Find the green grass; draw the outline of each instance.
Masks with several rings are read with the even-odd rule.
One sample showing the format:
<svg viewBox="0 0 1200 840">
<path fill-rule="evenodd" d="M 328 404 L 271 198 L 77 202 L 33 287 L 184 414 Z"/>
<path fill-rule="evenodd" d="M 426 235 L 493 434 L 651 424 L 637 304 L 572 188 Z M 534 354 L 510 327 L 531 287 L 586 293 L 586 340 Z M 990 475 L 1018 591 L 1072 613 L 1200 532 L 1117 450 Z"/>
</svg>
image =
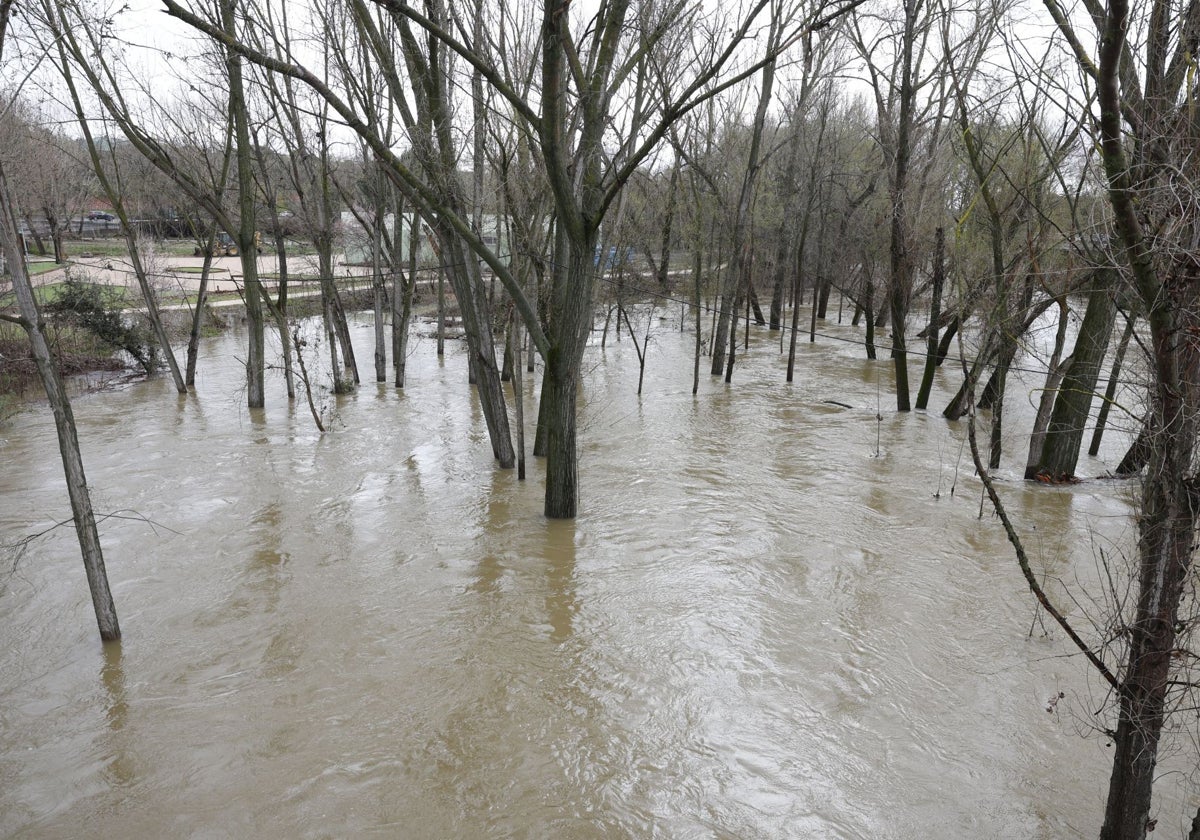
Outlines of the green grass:
<svg viewBox="0 0 1200 840">
<path fill-rule="evenodd" d="M 294 273 L 289 271 L 288 278 L 289 283 L 314 283 L 320 281 L 320 275 L 316 274 Z M 279 274 L 275 272 L 263 272 L 259 274 L 260 280 L 275 282 L 279 280 Z"/>
<path fill-rule="evenodd" d="M 229 291 L 227 292 L 217 292 L 206 295 L 206 302 L 210 303 L 228 300 L 242 300 L 242 294 L 236 291 Z"/>
<path fill-rule="evenodd" d="M 26 268 L 28 276 L 35 277 L 45 274 L 67 267 L 71 262 L 57 263 L 50 261 L 31 261 L 26 263 Z M 3 279 L 4 284 L 7 285 L 9 281 L 7 273 L 0 275 Z"/>
<path fill-rule="evenodd" d="M 184 292 L 177 290 L 159 290 L 157 300 L 160 306 L 186 304 L 194 304 L 197 296 L 193 291 Z M 238 291 L 216 292 L 209 291 L 205 297 L 206 302 L 210 303 L 227 300 L 241 300 L 241 295 Z"/>
<path fill-rule="evenodd" d="M 199 266 L 173 266 L 168 269 L 171 273 L 181 274 L 198 275 L 203 274 L 203 268 Z M 228 273 L 228 269 L 214 266 L 209 268 L 210 274 L 223 273 Z"/>
<path fill-rule="evenodd" d="M 65 284 L 56 283 L 34 287 L 34 295 L 40 305 L 47 305 L 56 302 L 61 296 L 65 288 Z M 123 305 L 130 303 L 132 299 L 131 290 L 121 286 L 112 286 L 99 284 L 102 296 L 109 301 Z M 9 291 L 0 294 L 0 308 L 16 306 L 15 292 Z"/>
<path fill-rule="evenodd" d="M 127 256 L 128 252 L 125 242 L 121 239 L 106 239 L 102 240 L 66 240 L 63 245 L 64 253 L 69 257 L 122 257 Z"/>
<path fill-rule="evenodd" d="M 125 241 L 120 238 L 110 239 L 68 240 L 64 242 L 64 252 L 69 257 L 127 257 L 128 251 Z M 154 242 L 154 249 L 158 254 L 168 257 L 193 257 L 197 244 L 191 239 L 167 239 Z"/>
<path fill-rule="evenodd" d="M 69 262 L 59 264 L 52 262 L 30 262 L 26 264 L 29 276 L 33 277 L 48 273 L 60 268 L 63 268 L 70 264 Z"/>
</svg>

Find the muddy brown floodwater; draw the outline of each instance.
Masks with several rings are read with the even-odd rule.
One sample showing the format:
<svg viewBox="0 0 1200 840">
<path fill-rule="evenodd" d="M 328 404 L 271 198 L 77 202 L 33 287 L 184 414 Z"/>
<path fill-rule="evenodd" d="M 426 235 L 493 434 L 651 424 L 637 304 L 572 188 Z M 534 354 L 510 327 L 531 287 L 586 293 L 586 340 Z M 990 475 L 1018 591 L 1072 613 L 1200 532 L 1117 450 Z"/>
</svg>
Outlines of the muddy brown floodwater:
<svg viewBox="0 0 1200 840">
<path fill-rule="evenodd" d="M 1061 838 L 1097 836 L 1111 753 L 1094 731 L 1104 691 L 1057 631 L 1045 637 L 1000 526 L 981 506 L 959 425 L 932 414 L 891 411 L 890 361 L 865 362 L 857 345 L 825 339 L 802 347 L 796 385 L 786 386 L 776 338 L 763 331 L 740 359 L 732 387 L 706 377 L 693 398 L 689 339 L 662 320 L 650 345 L 644 396 L 636 397 L 637 359 L 629 340 L 589 349 L 581 438 L 582 514 L 574 523 L 543 520 L 540 464 L 525 483 L 495 468 L 457 343 L 441 363 L 428 337 L 415 343 L 406 391 L 369 382 L 338 403 L 334 431 L 319 436 L 301 403 L 290 409 L 276 378 L 264 413 L 244 409 L 243 336 L 234 330 L 205 344 L 196 393 L 179 398 L 166 377 L 77 398 L 75 405 L 87 471 L 103 520 L 102 536 L 125 641 L 101 647 L 73 534 L 64 527 L 32 542 L 18 561 L 6 550 L 0 586 L 0 836 L 18 838 L 898 838 Z M 1133 540 L 1128 487 L 1100 481 L 1050 489 L 1020 482 L 1034 379 L 1012 385 L 1002 491 L 1059 599 L 1096 582 L 1098 548 L 1127 550 Z M 8 546 L 69 516 L 52 427 L 44 406 L 32 406 L 0 429 L 0 542 Z M 1157 799 L 1160 837 L 1179 837 L 1195 795 L 1183 777 L 1165 774 Z M 1081 473 L 1100 474 L 1119 456 L 1123 441 L 1111 435 L 1102 460 L 1084 459 Z M 945 370 L 932 402 L 940 412 L 958 378 Z M 364 320 L 355 333 L 366 372 L 371 334 Z M 830 324 L 825 333 L 856 339 L 858 330 Z"/>
</svg>

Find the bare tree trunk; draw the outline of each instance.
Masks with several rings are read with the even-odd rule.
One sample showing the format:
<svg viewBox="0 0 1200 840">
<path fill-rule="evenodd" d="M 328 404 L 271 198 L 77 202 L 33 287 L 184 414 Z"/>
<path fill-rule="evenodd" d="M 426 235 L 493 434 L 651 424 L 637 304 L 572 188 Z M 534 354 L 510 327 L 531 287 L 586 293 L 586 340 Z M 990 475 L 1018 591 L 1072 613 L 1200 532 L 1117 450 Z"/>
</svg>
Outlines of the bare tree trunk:
<svg viewBox="0 0 1200 840">
<path fill-rule="evenodd" d="M 1151 432 L 1149 426 L 1149 417 L 1143 419 L 1138 435 L 1128 449 L 1115 470 L 1114 474 L 1121 477 L 1129 477 L 1137 474 L 1145 467 L 1150 458 Z"/>
<path fill-rule="evenodd" d="M 733 256 L 721 301 L 716 337 L 713 344 L 712 375 L 719 375 L 724 367 L 726 383 L 731 381 L 735 358 L 736 340 L 730 337 L 737 314 L 738 297 L 745 279 L 749 250 L 746 229 L 750 221 L 750 211 L 760 169 L 760 153 L 767 109 L 771 100 L 775 71 L 775 62 L 772 58 L 763 65 L 761 90 L 753 124 L 746 172 L 742 184 L 733 227 Z M 768 53 L 775 49 L 779 35 L 779 20 L 772 17 L 771 30 L 768 40 Z M 725 359 L 725 343 L 729 342 L 729 360 Z"/>
<path fill-rule="evenodd" d="M 805 251 L 807 227 L 807 216 L 796 252 L 792 288 L 792 308 L 786 381 L 789 383 L 793 382 L 797 344 L 799 332 L 799 311 L 802 300 L 801 289 L 801 272 Z"/>
<path fill-rule="evenodd" d="M 274 314 L 280 338 L 284 362 L 284 370 L 287 395 L 290 401 L 295 398 L 295 373 L 293 367 L 293 337 L 290 333 L 287 321 L 288 291 L 289 276 L 288 271 L 286 238 L 276 215 L 275 220 L 275 239 L 277 255 L 278 281 L 278 294 Z"/>
<path fill-rule="evenodd" d="M 693 301 L 695 316 L 695 333 L 693 367 L 693 380 L 692 395 L 698 394 L 701 351 L 702 351 L 702 316 L 701 283 L 702 251 L 698 246 L 694 252 L 693 273 L 693 288 L 694 292 Z"/>
<path fill-rule="evenodd" d="M 682 161 L 677 157 L 671 173 L 668 189 L 668 202 L 661 234 L 660 249 L 660 259 L 657 271 L 658 286 L 665 289 L 670 287 L 670 279 L 669 275 L 673 226 L 678 194 L 678 182 Z"/>
<path fill-rule="evenodd" d="M 1059 318 L 1054 347 L 1047 368 L 1046 380 L 1039 399 L 1039 403 L 1030 440 L 1030 445 L 1025 474 L 1026 479 L 1037 478 L 1036 465 L 1042 450 L 1054 403 L 1054 398 L 1060 387 L 1067 368 L 1071 363 L 1069 358 L 1064 364 L 1062 357 L 1070 317 L 1065 296 L 1059 301 L 1060 307 Z"/>
<path fill-rule="evenodd" d="M 787 279 L 787 268 L 790 263 L 789 254 L 791 243 L 790 237 L 781 235 L 772 269 L 772 293 L 770 306 L 769 329 L 774 331 L 781 329 L 783 322 L 783 311 L 785 292 L 785 286 Z"/>
<path fill-rule="evenodd" d="M 726 356 L 724 381 L 730 384 L 736 360 L 737 334 L 737 320 L 743 297 L 746 293 L 744 289 L 745 277 L 745 255 L 739 259 L 735 257 L 735 263 L 739 263 L 742 270 L 740 271 L 741 277 L 730 276 L 730 282 L 735 284 L 732 301 L 728 340 L 728 348 Z M 739 252 L 749 247 L 748 241 Z"/>
<path fill-rule="evenodd" d="M 417 252 L 420 244 L 419 227 L 419 218 L 414 210 L 407 233 L 409 245 L 408 259 L 407 263 L 408 273 L 403 292 L 403 308 L 401 312 L 395 362 L 396 366 L 396 387 L 405 387 L 406 379 L 406 365 L 412 316 L 412 309 L 417 279 Z M 398 217 L 402 208 L 398 205 L 397 211 Z M 397 243 L 399 242 L 399 232 L 395 234 Z M 400 246 L 397 244 L 397 261 Z M 398 265 L 394 270 L 400 275 Z"/>
<path fill-rule="evenodd" d="M 543 381 L 543 402 L 538 420 L 545 425 L 546 443 L 546 488 L 544 513 L 549 518 L 575 518 L 579 503 L 576 407 L 583 353 L 593 321 L 593 284 L 588 281 L 598 238 L 598 230 L 584 228 L 574 240 L 565 231 L 557 237 L 561 246 L 556 248 L 556 261 L 565 264 L 564 283 L 556 283 L 552 301 L 551 344 L 558 351 L 548 355 Z"/>
<path fill-rule="evenodd" d="M 1027 470 L 1026 478 L 1042 475 L 1058 478 L 1074 476 L 1094 392 L 1115 321 L 1116 309 L 1113 292 L 1116 281 L 1115 271 L 1102 269 L 1094 273 L 1092 290 L 1072 355 L 1073 361 L 1058 392 L 1043 446 L 1036 463 Z"/>
<path fill-rule="evenodd" d="M 117 615 L 108 582 L 94 514 L 85 474 L 71 405 L 56 370 L 49 346 L 42 331 L 42 323 L 19 244 L 16 221 L 4 171 L 0 164 L 0 247 L 8 264 L 13 287 L 21 315 L 19 321 L 29 337 L 32 353 L 53 414 L 77 538 L 79 542 L 101 639 L 106 641 L 117 640 L 121 635 Z"/>
<path fill-rule="evenodd" d="M 54 262 L 60 265 L 66 261 L 63 240 L 63 225 L 58 218 L 52 209 L 48 207 L 43 208 L 45 217 L 49 226 L 49 232 L 53 248 Z"/>
<path fill-rule="evenodd" d="M 873 277 L 869 276 L 866 280 L 864 291 L 863 313 L 865 325 L 865 333 L 864 340 L 867 358 L 874 361 L 877 357 L 877 351 L 875 337 L 875 317 L 874 302 L 875 290 Z"/>
<path fill-rule="evenodd" d="M 386 334 L 384 312 L 384 305 L 386 294 L 385 283 L 383 275 L 383 249 L 384 203 L 381 195 L 375 204 L 373 226 L 372 277 L 375 351 L 374 355 L 376 382 L 387 382 L 386 345 Z"/>
<path fill-rule="evenodd" d="M 732 257 L 723 282 L 717 285 L 721 292 L 712 347 L 711 375 L 720 375 L 724 368 L 726 382 L 731 381 L 735 358 L 736 340 L 732 335 L 736 330 L 737 313 L 744 280 L 744 265 L 749 252 L 746 232 L 760 167 L 760 152 L 767 108 L 771 98 L 776 63 L 772 59 L 763 64 L 761 88 L 751 131 L 749 153 L 737 204 L 735 208 L 732 229 Z M 768 54 L 774 48 L 778 34 L 778 21 L 773 18 L 768 41 Z M 726 344 L 731 358 L 726 359 Z"/>
<path fill-rule="evenodd" d="M 39 256 L 46 256 L 46 250 L 45 244 L 34 221 L 32 214 L 28 212 L 22 213 L 26 226 L 34 240 L 35 248 Z"/>
<path fill-rule="evenodd" d="M 317 196 L 316 207 L 318 216 L 314 244 L 317 251 L 324 309 L 331 321 L 336 348 L 341 348 L 341 367 L 334 363 L 335 393 L 350 393 L 361 381 L 352 344 L 346 313 L 341 300 L 334 274 L 334 233 L 336 209 L 331 188 L 331 169 L 326 120 L 322 117 L 317 132 L 318 148 Z"/>
<path fill-rule="evenodd" d="M 197 295 L 192 316 L 192 323 L 187 350 L 185 383 L 190 387 L 194 387 L 199 345 L 207 302 L 207 289 L 213 256 L 213 249 L 216 237 L 215 227 L 209 235 L 201 270 Z"/>
<path fill-rule="evenodd" d="M 930 316 L 924 372 L 915 407 L 919 410 L 927 409 L 937 364 L 939 338 L 938 333 L 938 325 L 941 313 L 940 307 L 945 275 L 944 257 L 945 253 L 944 229 L 939 226 L 935 234 L 935 250 L 931 297 Z"/>
<path fill-rule="evenodd" d="M 1108 381 L 1089 448 L 1088 454 L 1093 457 L 1098 455 L 1110 410 L 1115 399 L 1118 382 L 1122 369 L 1124 358 L 1134 331 L 1137 316 L 1127 315 L 1126 324 L 1113 361 Z"/>
<path fill-rule="evenodd" d="M 332 277 L 331 254 L 322 245 L 318 245 L 319 282 L 321 294 L 322 318 L 335 394 L 345 394 L 353 391 L 352 379 L 343 369 L 338 353 L 339 333 L 336 325 L 337 315 L 335 306 L 336 288 Z"/>
<path fill-rule="evenodd" d="M 907 0 L 903 3 L 905 19 L 902 41 L 898 124 L 896 128 L 891 189 L 890 247 L 889 251 L 891 271 L 886 312 L 891 322 L 891 343 L 895 372 L 897 411 L 910 411 L 910 399 L 905 332 L 909 298 L 912 286 L 912 259 L 909 253 L 909 222 L 907 206 L 908 173 L 910 161 L 916 90 L 914 78 L 914 48 L 917 37 L 918 16 L 922 5 L 920 0 Z"/>
<path fill-rule="evenodd" d="M 401 344 L 400 335 L 403 312 L 403 300 L 408 282 L 415 280 L 410 271 L 407 280 L 401 267 L 401 242 L 403 238 L 404 200 L 402 195 L 396 199 L 395 223 L 392 224 L 391 235 L 390 265 L 391 275 L 391 369 L 396 378 L 396 388 L 403 388 L 404 384 L 403 367 L 405 362 L 401 358 Z M 408 319 L 403 322 L 403 329 L 408 330 Z"/>
<path fill-rule="evenodd" d="M 238 236 L 249 338 L 246 364 L 248 408 L 262 408 L 265 404 L 265 384 L 264 327 L 259 288 L 255 234 L 254 192 L 251 159 L 252 152 L 248 123 L 248 110 L 244 94 L 241 56 L 232 49 L 227 49 L 225 59 L 229 80 L 229 108 L 234 122 L 240 218 Z M 220 7 L 223 31 L 231 37 L 236 37 L 234 14 L 237 0 L 222 0 Z"/>
<path fill-rule="evenodd" d="M 486 290 L 483 284 L 478 262 L 445 217 L 440 217 L 437 222 L 443 260 L 448 263 L 468 350 L 468 371 L 473 374 L 494 454 L 502 470 L 515 467 L 515 457 L 499 368 L 496 361 L 495 344 Z"/>
<path fill-rule="evenodd" d="M 445 272 L 443 261 L 439 258 L 437 270 L 437 315 L 436 352 L 439 357 L 444 356 L 445 348 L 446 310 L 445 287 Z"/>
<path fill-rule="evenodd" d="M 513 334 L 512 342 L 517 359 L 512 371 L 512 385 L 514 396 L 514 400 L 516 431 L 516 445 L 518 481 L 526 480 L 526 472 L 524 406 L 524 391 L 520 357 L 521 349 L 521 319 L 514 311 L 511 326 Z"/>
<path fill-rule="evenodd" d="M 502 382 L 510 382 L 512 379 L 512 369 L 516 363 L 515 359 L 517 352 L 513 345 L 513 331 L 510 329 L 505 331 L 503 350 L 503 356 L 501 374 L 500 378 Z"/>
<path fill-rule="evenodd" d="M 937 353 L 936 364 L 939 366 L 944 362 L 948 355 L 954 339 L 959 329 L 960 319 L 956 316 L 951 321 L 937 346 L 936 355 Z"/>
</svg>

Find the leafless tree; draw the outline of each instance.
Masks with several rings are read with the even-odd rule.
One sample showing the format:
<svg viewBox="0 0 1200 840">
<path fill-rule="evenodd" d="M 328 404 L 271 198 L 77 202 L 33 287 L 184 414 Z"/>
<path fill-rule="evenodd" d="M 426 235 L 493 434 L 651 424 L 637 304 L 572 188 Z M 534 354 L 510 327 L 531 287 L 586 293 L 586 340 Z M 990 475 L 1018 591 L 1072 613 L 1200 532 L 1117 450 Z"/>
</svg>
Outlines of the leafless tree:
<svg viewBox="0 0 1200 840">
<path fill-rule="evenodd" d="M 19 315 L 0 315 L 6 320 L 19 324 L 26 332 L 41 380 L 53 413 L 60 452 L 62 458 L 74 524 L 82 554 L 100 635 L 104 641 L 119 640 L 121 633 L 108 581 L 90 494 L 87 484 L 72 408 L 59 376 L 44 333 L 42 320 L 25 265 L 23 251 L 20 247 L 17 221 L 6 178 L 7 160 L 0 152 L 0 247 L 9 270 L 18 304 Z M 12 8 L 11 0 L 0 0 L 0 68 L 4 67 L 4 49 Z M 0 113 L 7 108 L 8 101 L 0 101 Z"/>
</svg>

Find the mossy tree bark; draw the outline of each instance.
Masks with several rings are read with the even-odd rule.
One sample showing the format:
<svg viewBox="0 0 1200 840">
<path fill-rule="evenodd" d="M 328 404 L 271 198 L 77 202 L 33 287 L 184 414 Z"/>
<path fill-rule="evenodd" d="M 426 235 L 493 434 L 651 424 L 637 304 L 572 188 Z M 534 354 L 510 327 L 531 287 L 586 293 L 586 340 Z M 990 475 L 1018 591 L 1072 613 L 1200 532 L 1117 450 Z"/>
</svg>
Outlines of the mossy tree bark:
<svg viewBox="0 0 1200 840">
<path fill-rule="evenodd" d="M 1049 477 L 1057 480 L 1074 476 L 1096 386 L 1115 322 L 1116 307 L 1113 295 L 1117 278 L 1114 269 L 1100 269 L 1093 274 L 1093 283 L 1084 317 L 1072 354 L 1070 364 L 1058 387 L 1053 409 L 1038 457 L 1026 470 L 1025 478 Z"/>
</svg>

